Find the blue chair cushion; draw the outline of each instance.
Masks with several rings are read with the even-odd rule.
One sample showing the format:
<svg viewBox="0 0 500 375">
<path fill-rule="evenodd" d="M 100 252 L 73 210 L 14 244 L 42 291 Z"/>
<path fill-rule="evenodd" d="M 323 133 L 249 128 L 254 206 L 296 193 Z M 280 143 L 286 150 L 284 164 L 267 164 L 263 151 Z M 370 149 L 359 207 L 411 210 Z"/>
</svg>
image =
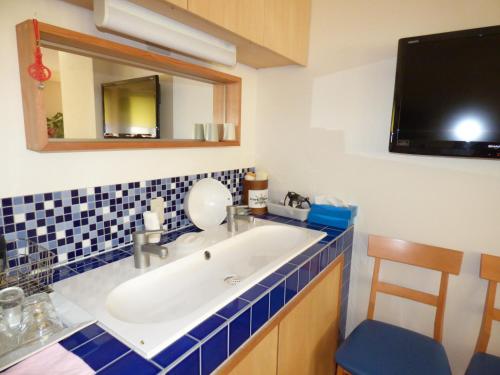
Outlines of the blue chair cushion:
<svg viewBox="0 0 500 375">
<path fill-rule="evenodd" d="M 354 330 L 337 351 L 336 356 L 337 363 L 353 375 L 421 375 L 425 374 L 440 375 L 451 375 L 449 363 L 443 346 L 433 339 L 415 332 L 389 324 L 374 320 L 365 320 Z"/>
<path fill-rule="evenodd" d="M 476 353 L 472 358 L 470 362 L 467 370 L 466 375 L 500 375 L 500 357 L 484 353 Z"/>
</svg>

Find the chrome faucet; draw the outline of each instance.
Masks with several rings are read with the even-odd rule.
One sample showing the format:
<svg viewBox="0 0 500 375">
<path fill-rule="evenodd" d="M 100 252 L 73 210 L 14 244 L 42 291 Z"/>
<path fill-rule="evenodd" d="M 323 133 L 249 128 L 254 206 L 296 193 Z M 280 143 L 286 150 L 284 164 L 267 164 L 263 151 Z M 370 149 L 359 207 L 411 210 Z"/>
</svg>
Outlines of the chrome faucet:
<svg viewBox="0 0 500 375">
<path fill-rule="evenodd" d="M 135 268 L 139 269 L 146 268 L 150 266 L 150 254 L 155 255 L 162 259 L 166 258 L 168 254 L 168 250 L 166 246 L 161 246 L 157 244 L 149 243 L 149 236 L 156 234 L 164 234 L 165 232 L 161 230 L 153 230 L 151 231 L 137 231 L 133 233 L 134 259 Z"/>
<path fill-rule="evenodd" d="M 250 210 L 248 206 L 242 205 L 234 205 L 226 207 L 227 213 L 227 229 L 229 233 L 234 233 L 238 231 L 238 225 L 237 220 L 239 219 L 247 221 L 252 224 L 254 223 L 255 219 L 253 216 L 250 216 Z"/>
</svg>

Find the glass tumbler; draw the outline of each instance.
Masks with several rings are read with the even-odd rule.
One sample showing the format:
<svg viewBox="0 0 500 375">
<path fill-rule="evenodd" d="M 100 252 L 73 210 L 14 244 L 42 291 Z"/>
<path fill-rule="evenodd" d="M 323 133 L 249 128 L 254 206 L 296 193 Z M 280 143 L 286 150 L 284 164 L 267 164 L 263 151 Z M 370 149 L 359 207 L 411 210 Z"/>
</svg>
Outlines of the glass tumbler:
<svg viewBox="0 0 500 375">
<path fill-rule="evenodd" d="M 23 343 L 30 342 L 36 340 L 42 339 L 64 328 L 47 293 L 38 293 L 28 297 L 24 300 L 21 327 L 21 339 Z"/>
<path fill-rule="evenodd" d="M 11 287 L 0 290 L 0 354 L 7 352 L 18 346 L 20 334 L 20 324 L 22 317 L 22 305 L 24 298 L 24 293 L 22 289 L 18 287 Z"/>
<path fill-rule="evenodd" d="M 14 349 L 18 346 L 20 336 L 19 335 L 19 331 L 11 329 L 4 323 L 3 318 L 2 312 L 0 310 L 0 356 L 7 352 L 8 352 Z"/>
<path fill-rule="evenodd" d="M 18 328 L 21 321 L 22 315 L 22 305 L 24 298 L 24 293 L 22 289 L 18 287 L 10 287 L 4 289 L 0 291 L 0 308 L 2 311 L 2 321 L 4 325 L 10 329 Z"/>
</svg>

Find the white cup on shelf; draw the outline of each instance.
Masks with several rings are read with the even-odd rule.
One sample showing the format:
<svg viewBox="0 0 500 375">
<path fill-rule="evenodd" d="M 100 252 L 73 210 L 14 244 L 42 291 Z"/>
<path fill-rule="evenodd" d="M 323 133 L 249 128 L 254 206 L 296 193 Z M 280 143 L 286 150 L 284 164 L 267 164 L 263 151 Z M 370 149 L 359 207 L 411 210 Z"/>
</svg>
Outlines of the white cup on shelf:
<svg viewBox="0 0 500 375">
<path fill-rule="evenodd" d="M 232 141 L 236 140 L 236 128 L 234 124 L 232 123 L 224 123 L 223 132 L 223 140 L 226 141 Z"/>
<path fill-rule="evenodd" d="M 212 123 L 208 123 L 206 124 L 205 125 L 205 140 L 209 142 L 218 142 L 219 140 L 219 125 L 217 124 Z"/>
<path fill-rule="evenodd" d="M 194 139 L 197 140 L 205 140 L 205 125 L 202 123 L 197 123 L 195 124 L 194 125 Z"/>
</svg>

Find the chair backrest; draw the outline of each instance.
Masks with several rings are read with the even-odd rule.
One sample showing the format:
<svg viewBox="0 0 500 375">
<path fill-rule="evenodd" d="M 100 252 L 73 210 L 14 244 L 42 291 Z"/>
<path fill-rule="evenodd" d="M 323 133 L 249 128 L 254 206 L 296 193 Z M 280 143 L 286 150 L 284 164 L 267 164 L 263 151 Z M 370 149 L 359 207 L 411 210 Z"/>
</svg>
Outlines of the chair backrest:
<svg viewBox="0 0 500 375">
<path fill-rule="evenodd" d="M 500 309 L 495 308 L 495 301 L 497 285 L 500 281 L 500 257 L 486 254 L 481 254 L 481 265 L 480 274 L 481 278 L 488 280 L 488 286 L 482 322 L 478 339 L 475 350 L 477 352 L 486 352 L 491 332 L 493 320 L 500 321 Z"/>
<path fill-rule="evenodd" d="M 440 342 L 442 341 L 443 323 L 446 298 L 449 274 L 459 275 L 462 262 L 463 252 L 432 246 L 414 243 L 402 240 L 372 235 L 369 238 L 368 255 L 375 258 L 368 312 L 368 319 L 373 319 L 377 292 L 397 296 L 437 307 L 434 324 L 434 339 Z M 416 266 L 441 272 L 440 286 L 438 295 L 420 291 L 385 282 L 379 281 L 379 275 L 381 260 L 387 260 L 410 265 Z"/>
</svg>

